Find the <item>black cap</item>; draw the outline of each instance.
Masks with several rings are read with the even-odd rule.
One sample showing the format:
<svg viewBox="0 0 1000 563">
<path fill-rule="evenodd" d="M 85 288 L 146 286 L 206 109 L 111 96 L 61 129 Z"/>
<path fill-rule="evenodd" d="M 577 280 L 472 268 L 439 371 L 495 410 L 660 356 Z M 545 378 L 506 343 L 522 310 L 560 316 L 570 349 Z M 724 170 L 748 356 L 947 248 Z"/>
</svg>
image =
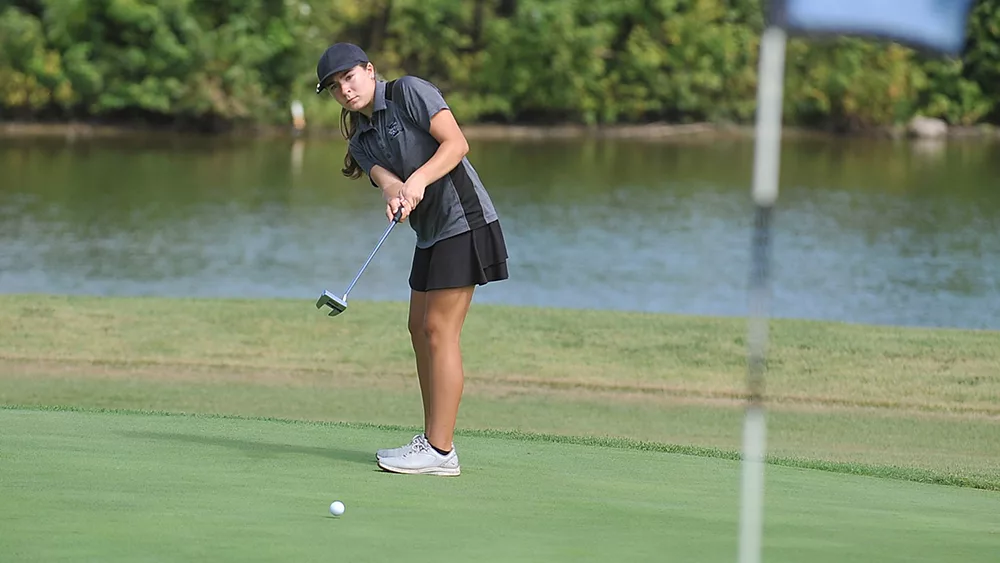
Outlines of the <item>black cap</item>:
<svg viewBox="0 0 1000 563">
<path fill-rule="evenodd" d="M 322 54 L 317 65 L 317 75 L 318 81 L 316 91 L 317 95 L 323 91 L 324 82 L 336 73 L 352 68 L 357 65 L 369 62 L 367 55 L 361 48 L 354 44 L 341 42 L 332 45 Z"/>
</svg>

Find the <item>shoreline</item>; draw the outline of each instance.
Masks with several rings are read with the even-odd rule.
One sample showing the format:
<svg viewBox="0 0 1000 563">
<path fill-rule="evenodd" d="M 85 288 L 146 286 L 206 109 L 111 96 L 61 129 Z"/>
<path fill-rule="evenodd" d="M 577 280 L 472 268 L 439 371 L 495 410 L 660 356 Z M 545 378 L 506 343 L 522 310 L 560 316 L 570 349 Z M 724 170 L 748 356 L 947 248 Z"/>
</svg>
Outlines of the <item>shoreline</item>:
<svg viewBox="0 0 1000 563">
<path fill-rule="evenodd" d="M 469 140 L 499 140 L 516 141 L 585 139 L 663 141 L 699 139 L 752 139 L 755 133 L 753 125 L 723 124 L 705 122 L 686 124 L 656 122 L 643 124 L 592 126 L 573 124 L 540 125 L 473 123 L 461 126 Z M 325 127 L 306 127 L 300 131 L 290 126 L 261 125 L 235 126 L 225 131 L 203 132 L 187 128 L 133 124 L 111 124 L 84 122 L 45 122 L 7 121 L 0 123 L 0 138 L 13 139 L 46 138 L 62 137 L 68 140 L 85 139 L 125 138 L 144 136 L 219 138 L 236 137 L 267 138 L 340 138 L 339 129 Z M 923 140 L 908 133 L 905 125 L 850 132 L 838 132 L 784 125 L 781 132 L 784 138 L 850 139 L 855 138 L 906 139 Z M 927 139 L 932 140 L 950 139 L 1000 140 L 1000 127 L 981 125 L 977 126 L 950 126 L 942 137 Z"/>
</svg>

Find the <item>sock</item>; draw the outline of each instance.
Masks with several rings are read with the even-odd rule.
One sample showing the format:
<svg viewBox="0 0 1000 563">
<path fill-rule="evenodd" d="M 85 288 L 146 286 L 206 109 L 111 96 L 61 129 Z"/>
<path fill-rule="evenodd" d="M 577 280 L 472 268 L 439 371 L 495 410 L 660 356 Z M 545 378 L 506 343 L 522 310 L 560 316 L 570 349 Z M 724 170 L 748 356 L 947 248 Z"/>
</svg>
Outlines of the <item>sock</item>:
<svg viewBox="0 0 1000 563">
<path fill-rule="evenodd" d="M 451 450 L 444 451 L 431 444 L 428 439 L 428 443 L 432 448 L 432 449 L 438 453 L 443 456 L 450 454 Z"/>
</svg>

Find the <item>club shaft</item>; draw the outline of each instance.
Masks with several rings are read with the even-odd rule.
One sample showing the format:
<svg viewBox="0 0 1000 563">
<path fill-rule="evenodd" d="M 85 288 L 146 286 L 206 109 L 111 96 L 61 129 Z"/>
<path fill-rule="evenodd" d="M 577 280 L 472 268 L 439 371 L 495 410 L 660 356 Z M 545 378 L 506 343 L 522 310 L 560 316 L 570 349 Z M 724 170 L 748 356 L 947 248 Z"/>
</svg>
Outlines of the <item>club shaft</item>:
<svg viewBox="0 0 1000 563">
<path fill-rule="evenodd" d="M 389 235 L 395 225 L 396 225 L 397 221 L 393 220 L 388 227 L 376 246 L 368 257 L 347 289 L 344 294 L 345 299 L 357 282 L 381 246 Z"/>
</svg>

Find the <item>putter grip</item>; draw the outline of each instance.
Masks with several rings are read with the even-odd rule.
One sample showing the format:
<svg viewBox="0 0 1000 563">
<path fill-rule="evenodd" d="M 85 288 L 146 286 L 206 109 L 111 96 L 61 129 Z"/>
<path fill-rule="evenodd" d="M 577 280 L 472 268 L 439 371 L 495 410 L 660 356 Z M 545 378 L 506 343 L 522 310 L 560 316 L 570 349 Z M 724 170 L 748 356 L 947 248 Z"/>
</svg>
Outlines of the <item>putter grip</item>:
<svg viewBox="0 0 1000 563">
<path fill-rule="evenodd" d="M 400 206 L 396 211 L 394 216 L 393 218 L 393 222 L 399 222 L 401 218 L 403 210 L 403 206 Z"/>
</svg>

